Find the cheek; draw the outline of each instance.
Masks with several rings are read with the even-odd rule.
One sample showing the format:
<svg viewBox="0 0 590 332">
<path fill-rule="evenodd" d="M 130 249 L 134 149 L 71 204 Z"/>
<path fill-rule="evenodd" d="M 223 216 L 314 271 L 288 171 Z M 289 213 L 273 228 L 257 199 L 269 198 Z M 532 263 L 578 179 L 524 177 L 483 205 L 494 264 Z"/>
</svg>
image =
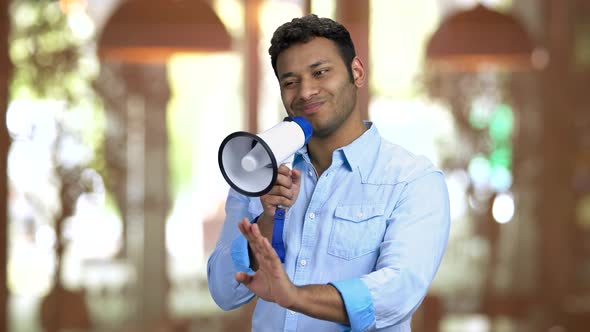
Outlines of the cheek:
<svg viewBox="0 0 590 332">
<path fill-rule="evenodd" d="M 288 93 L 283 92 L 282 94 L 281 92 L 281 97 L 284 107 L 288 110 L 289 110 L 293 100 L 292 96 Z"/>
</svg>

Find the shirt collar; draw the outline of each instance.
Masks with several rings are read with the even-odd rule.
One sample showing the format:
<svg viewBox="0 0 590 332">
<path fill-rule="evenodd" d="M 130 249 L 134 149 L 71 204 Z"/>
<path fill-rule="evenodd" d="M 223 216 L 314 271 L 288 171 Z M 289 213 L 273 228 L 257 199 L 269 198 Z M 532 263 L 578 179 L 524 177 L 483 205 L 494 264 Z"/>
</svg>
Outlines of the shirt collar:
<svg viewBox="0 0 590 332">
<path fill-rule="evenodd" d="M 372 165 L 378 150 L 380 141 L 380 136 L 376 127 L 371 121 L 365 121 L 365 125 L 367 129 L 364 133 L 351 143 L 339 149 L 343 151 L 346 162 L 350 168 L 351 171 L 357 168 L 363 170 Z"/>
<path fill-rule="evenodd" d="M 380 143 L 380 135 L 375 125 L 369 121 L 365 121 L 366 131 L 350 144 L 335 150 L 333 154 L 333 162 L 337 159 L 344 159 L 343 163 L 348 166 L 350 171 L 358 167 L 361 171 L 372 165 L 372 161 L 375 159 Z M 306 145 L 296 152 L 295 160 L 296 159 L 302 158 L 310 162 Z"/>
</svg>

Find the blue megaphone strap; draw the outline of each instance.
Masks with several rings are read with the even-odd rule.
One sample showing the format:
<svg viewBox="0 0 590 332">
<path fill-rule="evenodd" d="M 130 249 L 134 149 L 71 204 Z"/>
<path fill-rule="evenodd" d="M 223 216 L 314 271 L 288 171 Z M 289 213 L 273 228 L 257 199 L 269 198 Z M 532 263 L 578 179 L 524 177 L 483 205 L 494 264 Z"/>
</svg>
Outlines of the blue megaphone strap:
<svg viewBox="0 0 590 332">
<path fill-rule="evenodd" d="M 283 239 L 283 233 L 286 210 L 282 208 L 276 208 L 274 217 L 274 221 L 272 239 L 271 243 L 282 263 L 285 261 L 285 256 L 286 252 Z"/>
</svg>

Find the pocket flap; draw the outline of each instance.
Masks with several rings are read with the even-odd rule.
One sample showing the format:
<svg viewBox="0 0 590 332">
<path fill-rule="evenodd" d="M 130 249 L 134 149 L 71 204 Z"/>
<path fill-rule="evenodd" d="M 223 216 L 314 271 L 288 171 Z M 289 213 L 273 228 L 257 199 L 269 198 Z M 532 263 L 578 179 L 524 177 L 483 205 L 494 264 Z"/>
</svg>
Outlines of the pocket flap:
<svg viewBox="0 0 590 332">
<path fill-rule="evenodd" d="M 336 207 L 335 213 L 335 217 L 347 220 L 354 222 L 359 222 L 383 215 L 385 208 L 385 204 L 358 204 L 356 205 L 343 205 Z"/>
</svg>

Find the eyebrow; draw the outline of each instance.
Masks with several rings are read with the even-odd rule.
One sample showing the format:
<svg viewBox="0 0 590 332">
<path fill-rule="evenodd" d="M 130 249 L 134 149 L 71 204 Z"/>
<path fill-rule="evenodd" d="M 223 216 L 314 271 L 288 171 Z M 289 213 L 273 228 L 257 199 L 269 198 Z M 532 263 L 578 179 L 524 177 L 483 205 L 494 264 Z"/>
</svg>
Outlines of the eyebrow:
<svg viewBox="0 0 590 332">
<path fill-rule="evenodd" d="M 322 65 L 331 62 L 327 60 L 320 60 L 316 62 L 315 62 L 308 66 L 308 69 L 312 70 Z M 295 76 L 296 75 L 292 72 L 288 72 L 284 73 L 279 76 L 279 80 L 281 80 L 285 79 L 289 77 Z"/>
</svg>

